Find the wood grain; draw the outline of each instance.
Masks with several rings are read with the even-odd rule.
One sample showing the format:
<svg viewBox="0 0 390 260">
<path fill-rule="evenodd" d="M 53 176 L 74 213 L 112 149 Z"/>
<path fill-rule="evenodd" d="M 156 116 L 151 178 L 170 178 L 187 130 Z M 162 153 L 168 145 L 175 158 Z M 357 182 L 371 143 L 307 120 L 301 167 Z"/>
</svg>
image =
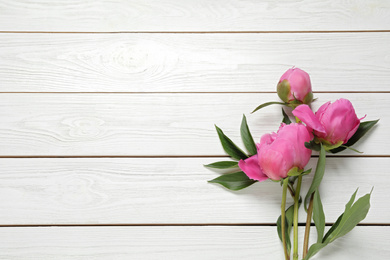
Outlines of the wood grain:
<svg viewBox="0 0 390 260">
<path fill-rule="evenodd" d="M 0 156 L 174 156 L 225 155 L 217 137 L 214 124 L 222 128 L 229 137 L 240 145 L 239 128 L 243 113 L 247 114 L 249 125 L 257 142 L 263 134 L 277 130 L 282 119 L 280 106 L 269 107 L 250 115 L 251 111 L 260 104 L 268 101 L 277 100 L 277 94 L 0 94 L 0 117 L 2 121 L 0 128 Z M 317 94 L 318 99 L 313 105 L 314 110 L 327 101 L 342 97 L 350 99 L 355 106 L 357 115 L 361 117 L 367 114 L 366 120 L 381 119 L 379 125 L 354 147 L 368 155 L 389 155 L 390 140 L 388 139 L 389 117 L 389 102 L 390 94 L 345 94 Z M 342 152 L 345 154 L 359 155 L 351 150 Z"/>
<path fill-rule="evenodd" d="M 2 0 L 0 4 L 0 31 L 78 31 L 107 32 L 130 31 L 311 31 L 324 30 L 328 31 L 349 30 L 389 30 L 390 4 L 386 1 L 376 0 L 340 1 L 334 0 L 318 1 L 274 1 L 270 0 L 264 1 L 249 0 L 245 1 L 233 0 L 216 0 L 211 2 L 206 0 L 197 1 L 193 0 L 182 1 L 164 0 L 158 2 L 137 0 L 128 1 L 124 0 L 105 1 L 101 0 L 91 2 L 87 1 L 36 1 L 20 0 L 16 1 Z"/>
<path fill-rule="evenodd" d="M 243 227 L 225 226 L 219 227 L 207 226 L 203 227 L 89 227 L 1 228 L 0 237 L 0 258 L 21 260 L 28 259 L 161 259 L 208 259 L 212 260 L 219 259 L 229 260 L 238 259 L 283 259 L 281 244 L 278 239 L 275 227 Z M 350 233 L 329 245 L 312 258 L 324 260 L 331 259 L 348 260 L 352 259 L 365 260 L 373 257 L 378 260 L 385 260 L 390 252 L 388 245 L 390 227 L 358 227 Z M 303 229 L 300 227 L 300 235 L 303 235 Z"/>
<path fill-rule="evenodd" d="M 246 189 L 235 192 L 229 191 L 220 186 L 206 181 L 221 175 L 202 166 L 220 159 L 212 158 L 74 158 L 40 159 L 0 159 L 0 225 L 110 224 L 200 224 L 265 223 L 274 224 L 280 213 L 281 188 L 279 183 L 268 181 L 264 183 L 257 183 Z M 387 177 L 389 158 L 328 158 L 325 176 L 320 189 L 327 222 L 332 224 L 343 211 L 345 205 L 356 188 L 360 188 L 358 196 L 368 193 L 374 187 L 371 203 L 372 207 L 364 223 L 387 223 L 390 218 L 390 207 L 387 201 L 390 182 Z M 304 178 L 302 194 L 306 194 L 312 179 L 312 174 Z M 306 169 L 315 168 L 317 158 L 310 161 Z M 306 215 L 301 208 L 300 222 L 304 224 Z M 289 196 L 288 205 L 292 204 L 292 200 Z"/>
<path fill-rule="evenodd" d="M 303 34 L 0 34 L 0 92 L 265 92 L 274 92 L 280 76 L 290 67 L 297 66 L 309 72 L 312 78 L 313 90 L 330 92 L 356 91 L 361 92 L 390 91 L 386 82 L 390 82 L 390 44 L 390 33 L 360 33 L 314 34 Z"/>
</svg>

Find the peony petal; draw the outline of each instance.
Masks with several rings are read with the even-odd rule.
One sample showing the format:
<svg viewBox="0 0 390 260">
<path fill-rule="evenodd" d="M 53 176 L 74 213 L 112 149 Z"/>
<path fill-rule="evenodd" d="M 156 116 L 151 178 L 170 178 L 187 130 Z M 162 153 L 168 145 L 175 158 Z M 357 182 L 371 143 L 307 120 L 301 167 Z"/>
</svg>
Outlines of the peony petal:
<svg viewBox="0 0 390 260">
<path fill-rule="evenodd" d="M 280 152 L 270 149 L 266 150 L 262 150 L 260 155 L 259 153 L 259 164 L 261 165 L 261 169 L 264 174 L 265 174 L 271 179 L 276 181 L 281 179 L 287 177 L 287 173 L 288 171 L 285 159 Z"/>
<path fill-rule="evenodd" d="M 258 155 L 254 155 L 244 160 L 240 160 L 238 164 L 241 170 L 251 179 L 260 181 L 264 181 L 269 178 L 262 172 L 262 171 L 259 165 Z"/>
<path fill-rule="evenodd" d="M 300 123 L 293 123 L 285 127 L 277 133 L 279 133 L 278 139 L 274 143 L 277 143 L 280 139 L 284 140 L 285 144 L 281 148 L 283 149 L 278 149 L 283 155 L 286 162 L 286 167 L 291 168 L 297 165 L 301 170 L 305 167 L 309 160 L 311 155 L 311 150 L 306 148 L 304 144 L 306 142 L 308 142 L 313 139 L 313 135 L 307 130 L 307 127 Z M 275 145 L 273 143 L 272 147 L 274 149 Z M 293 156 L 289 156 L 290 153 Z"/>
<path fill-rule="evenodd" d="M 300 105 L 292 111 L 293 115 L 300 119 L 303 122 L 309 127 L 319 132 L 326 134 L 326 132 L 323 126 L 316 116 L 313 112 L 308 105 L 302 104 L 304 105 Z"/>
<path fill-rule="evenodd" d="M 331 103 L 329 100 L 328 102 L 327 102 L 322 105 L 321 106 L 317 111 L 315 114 L 317 118 L 318 118 L 321 123 L 322 121 L 322 117 L 325 112 L 328 108 Z"/>
<path fill-rule="evenodd" d="M 344 141 L 343 144 L 347 143 L 350 138 L 355 134 L 360 124 L 360 121 L 348 134 L 345 140 L 342 141 Z"/>
<path fill-rule="evenodd" d="M 360 123 L 360 121 L 357 117 L 354 109 L 352 103 L 348 100 L 344 99 L 340 99 L 332 103 L 323 114 L 321 121 L 325 128 L 327 133 L 326 140 L 331 143 L 335 144 L 341 141 L 344 143 L 346 143 L 350 137 L 355 133 Z"/>
<path fill-rule="evenodd" d="M 290 84 L 291 88 L 292 100 L 294 96 L 297 100 L 303 101 L 305 97 L 308 93 L 312 91 L 311 85 L 310 78 L 308 73 L 298 68 L 294 68 L 296 69 L 293 69 L 293 73 L 289 76 L 288 80 Z"/>
</svg>

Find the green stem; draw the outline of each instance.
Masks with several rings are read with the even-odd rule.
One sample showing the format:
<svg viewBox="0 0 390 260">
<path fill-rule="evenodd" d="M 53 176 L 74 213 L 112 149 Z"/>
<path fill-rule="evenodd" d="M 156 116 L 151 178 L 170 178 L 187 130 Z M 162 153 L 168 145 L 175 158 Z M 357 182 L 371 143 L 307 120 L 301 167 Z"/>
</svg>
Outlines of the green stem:
<svg viewBox="0 0 390 260">
<path fill-rule="evenodd" d="M 304 239 L 303 252 L 303 258 L 305 258 L 307 254 L 308 250 L 309 241 L 310 229 L 312 215 L 313 209 L 313 203 L 314 193 L 312 193 L 307 211 L 307 217 L 305 231 Z"/>
<path fill-rule="evenodd" d="M 281 212 L 281 225 L 282 239 L 285 257 L 286 260 L 290 260 L 289 252 L 287 251 L 286 234 L 286 218 L 285 214 L 286 202 L 287 192 L 288 182 L 288 178 L 285 178 L 283 181 L 283 191 L 282 195 Z"/>
<path fill-rule="evenodd" d="M 298 180 L 295 194 L 294 203 L 294 243 L 293 256 L 293 260 L 298 260 L 298 216 L 299 202 L 300 192 L 302 180 L 302 176 L 301 174 L 298 178 Z"/>
</svg>

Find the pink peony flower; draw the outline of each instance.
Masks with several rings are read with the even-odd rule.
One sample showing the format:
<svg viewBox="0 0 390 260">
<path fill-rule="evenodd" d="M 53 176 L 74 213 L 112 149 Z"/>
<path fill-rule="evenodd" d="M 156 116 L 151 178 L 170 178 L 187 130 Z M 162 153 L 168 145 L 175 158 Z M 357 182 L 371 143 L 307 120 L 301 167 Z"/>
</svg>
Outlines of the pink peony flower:
<svg viewBox="0 0 390 260">
<path fill-rule="evenodd" d="M 364 118 L 359 119 L 356 114 L 351 102 L 346 99 L 338 99 L 334 103 L 328 102 L 322 105 L 315 114 L 312 111 L 307 105 L 301 105 L 293 110 L 293 115 L 297 117 L 309 127 L 309 130 L 314 130 L 314 135 L 330 149 L 332 149 L 346 143 L 356 132 L 360 124 L 360 120 Z"/>
<path fill-rule="evenodd" d="M 312 151 L 306 148 L 304 144 L 312 139 L 312 136 L 304 125 L 295 123 L 290 125 L 282 124 L 277 133 L 266 134 L 261 137 L 260 144 L 257 145 L 257 154 L 245 160 L 239 160 L 239 166 L 241 169 L 249 178 L 260 181 L 263 181 L 269 178 L 273 180 L 279 180 L 287 177 L 288 172 L 292 169 L 296 167 L 300 170 L 303 170 L 310 158 Z"/>
<path fill-rule="evenodd" d="M 277 92 L 280 98 L 286 103 L 290 103 L 296 100 L 300 103 L 306 104 L 310 104 L 313 98 L 311 83 L 310 78 L 308 73 L 298 68 L 291 68 L 284 73 L 281 77 L 277 86 Z"/>
</svg>

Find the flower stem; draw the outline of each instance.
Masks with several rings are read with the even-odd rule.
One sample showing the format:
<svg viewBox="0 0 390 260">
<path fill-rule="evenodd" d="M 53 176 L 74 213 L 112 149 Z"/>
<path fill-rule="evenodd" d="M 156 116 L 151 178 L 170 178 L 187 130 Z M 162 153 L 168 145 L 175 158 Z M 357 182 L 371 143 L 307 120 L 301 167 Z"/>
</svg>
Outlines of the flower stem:
<svg viewBox="0 0 390 260">
<path fill-rule="evenodd" d="M 289 253 L 287 249 L 286 236 L 286 224 L 285 226 L 286 220 L 285 212 L 286 204 L 287 191 L 288 183 L 288 178 L 285 178 L 283 181 L 283 191 L 282 195 L 281 212 L 281 225 L 282 239 L 284 250 L 285 258 L 286 260 L 290 260 L 290 258 Z"/>
<path fill-rule="evenodd" d="M 303 249 L 303 258 L 305 258 L 307 254 L 308 250 L 309 241 L 310 229 L 312 215 L 313 209 L 313 203 L 314 193 L 312 193 L 307 211 L 307 217 L 305 231 Z"/>
<path fill-rule="evenodd" d="M 294 243 L 293 256 L 293 260 L 298 260 L 298 216 L 299 202 L 300 192 L 302 180 L 302 176 L 301 174 L 298 178 L 294 201 L 294 222 L 293 220 L 294 226 Z"/>
</svg>

